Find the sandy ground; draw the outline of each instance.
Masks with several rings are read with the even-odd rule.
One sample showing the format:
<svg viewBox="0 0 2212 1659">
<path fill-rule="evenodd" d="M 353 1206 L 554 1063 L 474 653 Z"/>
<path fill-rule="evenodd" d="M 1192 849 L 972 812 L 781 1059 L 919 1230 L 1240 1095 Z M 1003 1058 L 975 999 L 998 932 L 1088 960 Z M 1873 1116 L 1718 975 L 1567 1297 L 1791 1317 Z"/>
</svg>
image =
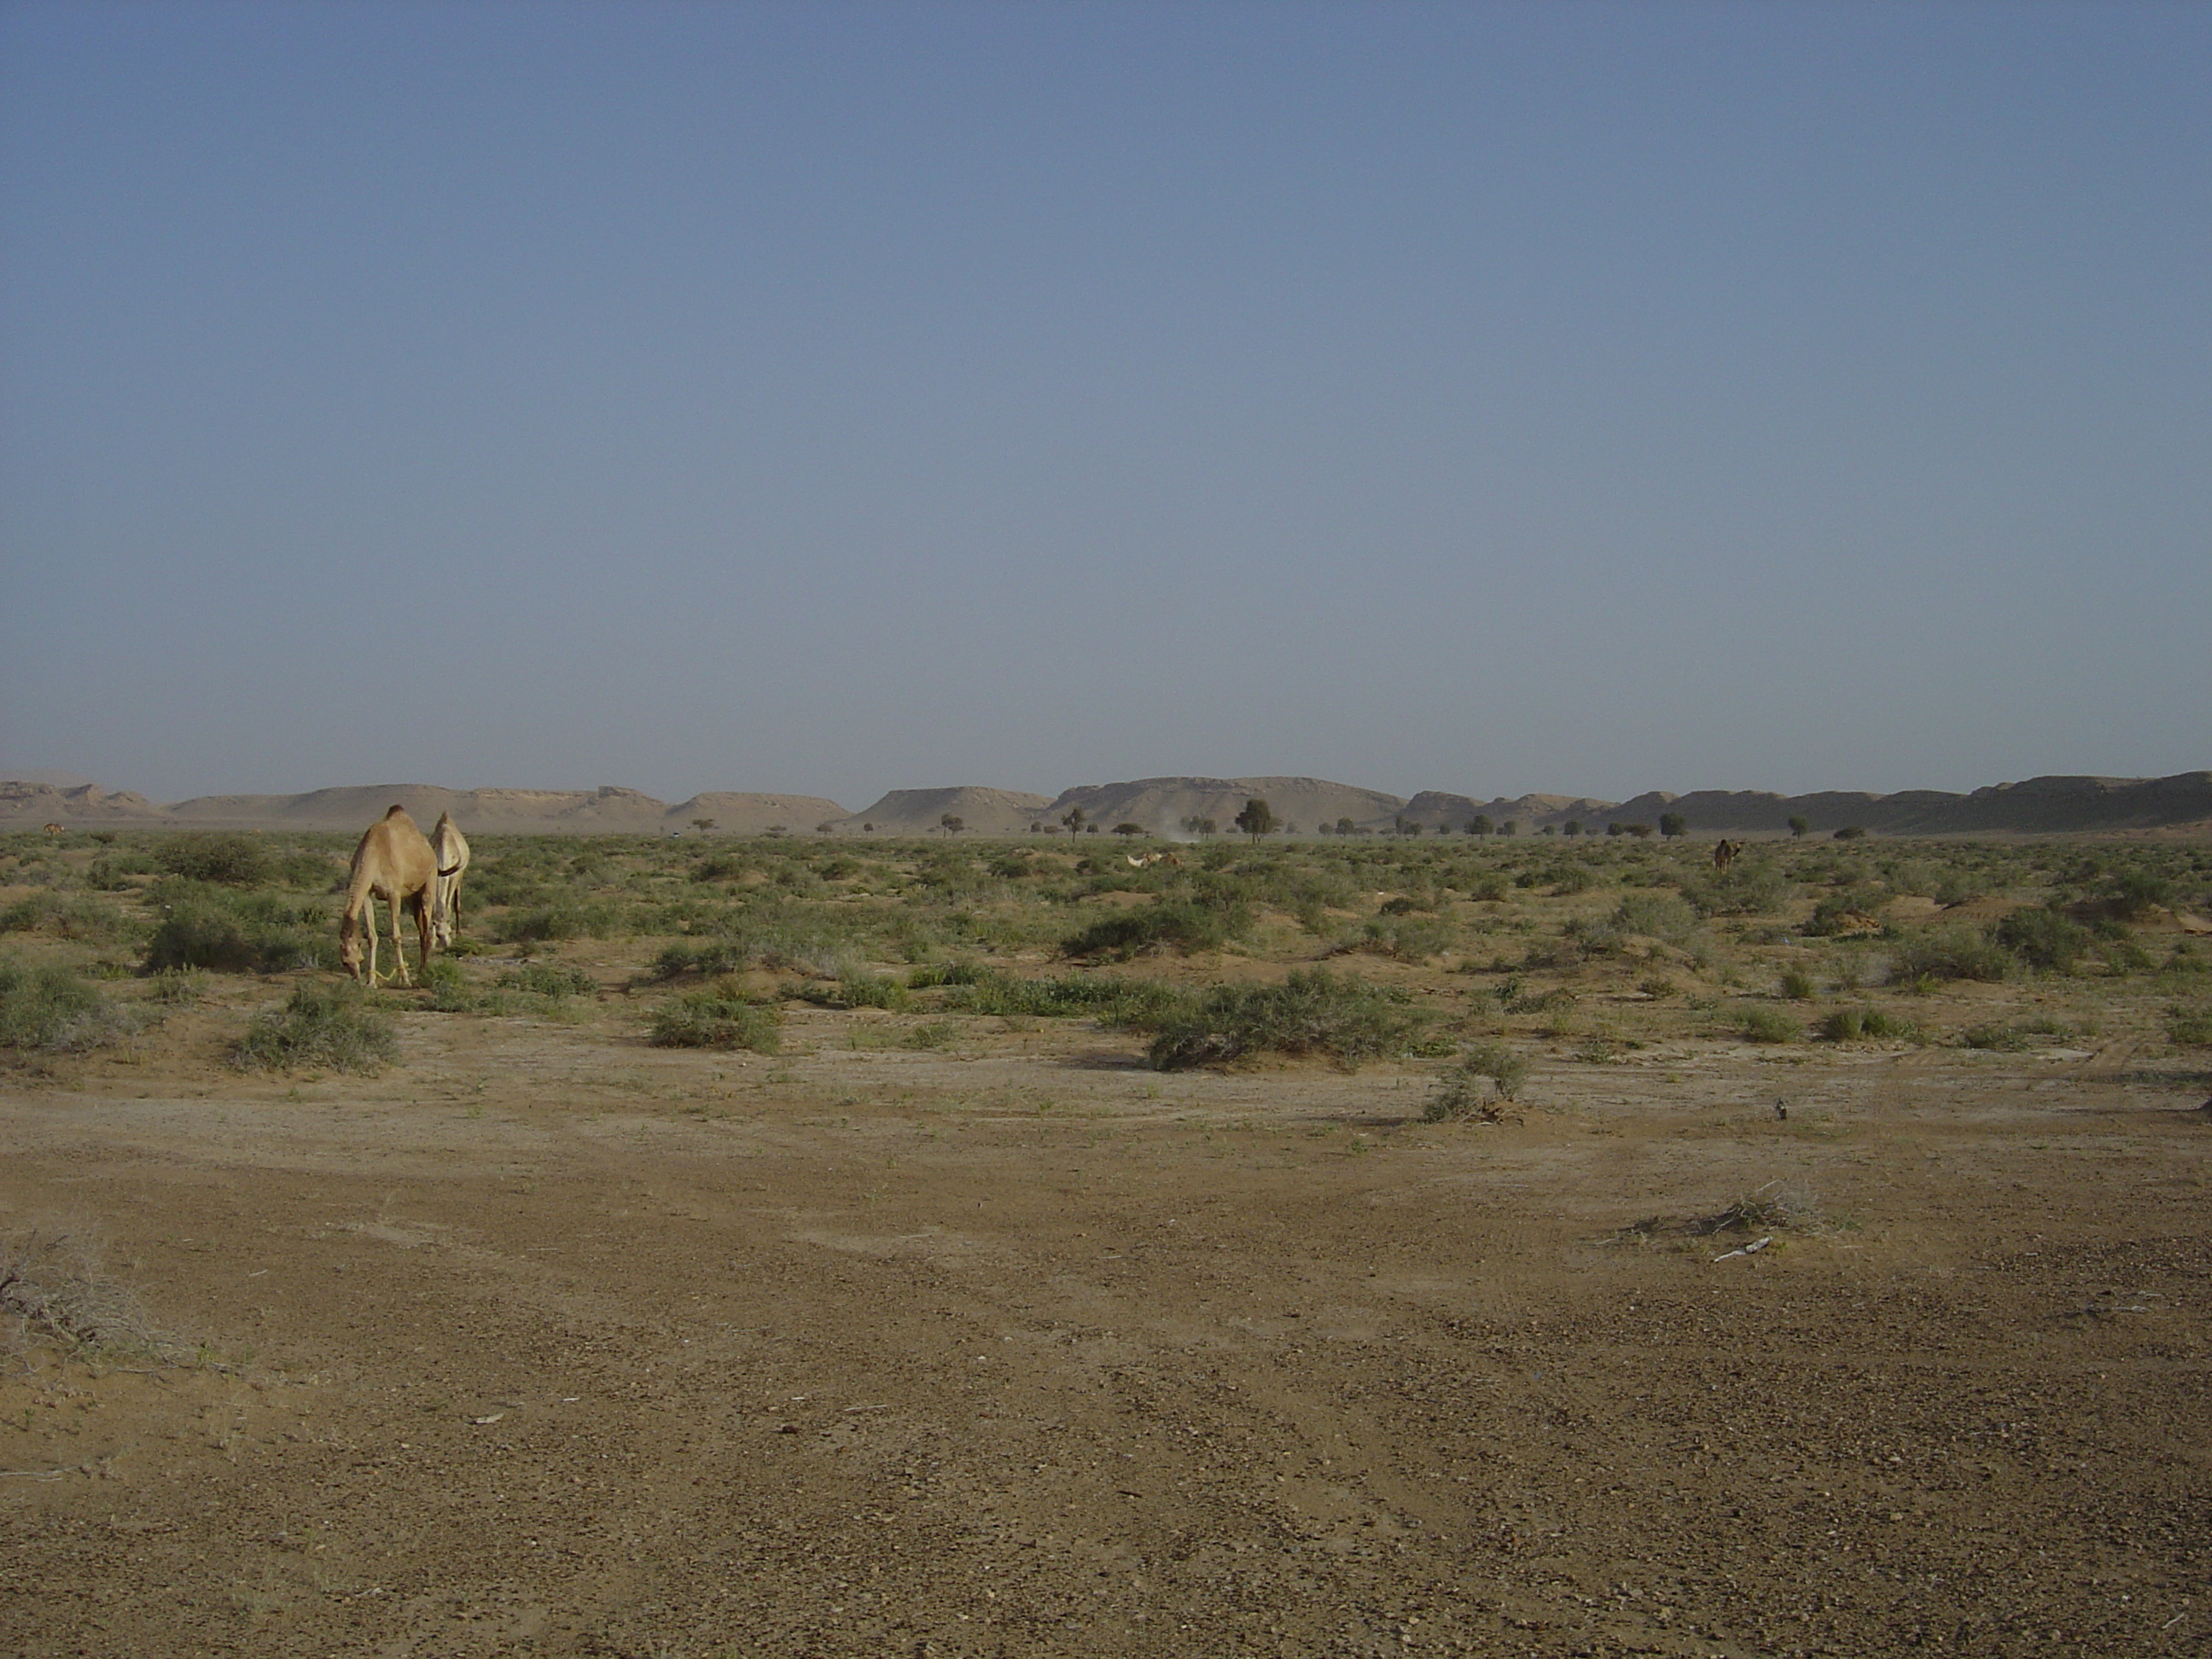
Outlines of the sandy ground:
<svg viewBox="0 0 2212 1659">
<path fill-rule="evenodd" d="M 220 1007 L 174 1019 L 155 1048 L 0 1085 L 0 1221 L 89 1224 L 163 1326 L 206 1346 L 210 1366 L 92 1366 L 34 1352 L 0 1386 L 0 1651 L 15 1655 L 1305 1655 L 2201 1654 L 2212 1650 L 2212 1402 L 2207 1400 L 2212 1136 L 2201 1085 L 2109 1051 L 1796 1050 L 1664 1043 L 1616 1064 L 1540 1066 L 1520 1124 L 1424 1126 L 1422 1066 L 1162 1076 L 1138 1067 L 1136 1041 L 1068 1022 L 996 1033 L 945 1054 L 848 1046 L 889 1015 L 801 1015 L 780 1059 L 653 1051 L 613 1014 L 577 1024 L 406 1014 L 404 1066 L 373 1079 L 246 1079 L 219 1064 Z M 1687 1224 L 1759 1190 L 1797 1205 L 1797 1224 L 1700 1237 Z"/>
</svg>

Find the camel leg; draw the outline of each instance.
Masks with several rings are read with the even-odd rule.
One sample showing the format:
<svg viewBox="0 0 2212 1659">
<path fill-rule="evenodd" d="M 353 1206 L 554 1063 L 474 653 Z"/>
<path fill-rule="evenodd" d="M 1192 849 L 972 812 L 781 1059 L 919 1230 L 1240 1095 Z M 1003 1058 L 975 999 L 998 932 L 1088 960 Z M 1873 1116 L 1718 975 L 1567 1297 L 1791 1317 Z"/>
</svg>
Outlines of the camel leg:
<svg viewBox="0 0 2212 1659">
<path fill-rule="evenodd" d="M 412 981 L 405 957 L 401 931 L 401 920 L 404 901 L 395 893 L 388 897 L 387 905 L 392 941 L 395 956 L 395 976 L 403 988 L 411 988 Z"/>
<path fill-rule="evenodd" d="M 432 884 L 421 891 L 416 898 L 416 915 L 420 950 L 420 962 L 426 975 L 432 952 L 436 908 L 435 896 L 435 879 L 434 876 Z"/>
<path fill-rule="evenodd" d="M 361 917 L 368 949 L 368 984 L 373 990 L 379 982 L 377 965 L 379 942 L 374 894 L 371 892 L 364 896 Z"/>
</svg>

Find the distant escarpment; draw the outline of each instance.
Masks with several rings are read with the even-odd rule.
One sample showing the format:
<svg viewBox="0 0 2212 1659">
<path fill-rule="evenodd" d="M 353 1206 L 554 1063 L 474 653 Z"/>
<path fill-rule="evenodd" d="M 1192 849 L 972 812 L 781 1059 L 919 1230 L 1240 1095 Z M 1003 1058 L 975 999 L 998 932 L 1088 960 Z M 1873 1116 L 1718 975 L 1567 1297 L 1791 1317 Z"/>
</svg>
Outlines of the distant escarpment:
<svg viewBox="0 0 2212 1659">
<path fill-rule="evenodd" d="M 1280 833 L 1462 833 L 1471 825 L 1533 834 L 1576 823 L 1588 832 L 1678 816 L 1692 835 L 1788 834 L 1795 818 L 1814 834 L 1850 827 L 1888 836 L 2034 835 L 2212 829 L 2212 770 L 2153 779 L 2051 775 L 1959 793 L 1824 792 L 1794 796 L 1749 791 L 1650 792 L 1621 802 L 1543 793 L 1484 799 L 1468 793 L 1422 791 L 1410 799 L 1310 777 L 1158 777 L 1072 787 L 1055 798 L 979 786 L 893 790 L 857 814 L 823 797 L 765 793 L 704 793 L 674 805 L 613 785 L 586 791 L 450 787 L 409 783 L 325 788 L 300 794 L 205 796 L 161 805 L 137 793 L 38 778 L 0 779 L 0 827 L 300 829 L 358 831 L 398 802 L 425 825 L 447 811 L 468 830 L 495 833 L 969 835 L 999 836 L 1133 825 L 1147 835 L 1181 839 L 1212 832 L 1228 836 L 1248 799 L 1266 799 Z"/>
</svg>

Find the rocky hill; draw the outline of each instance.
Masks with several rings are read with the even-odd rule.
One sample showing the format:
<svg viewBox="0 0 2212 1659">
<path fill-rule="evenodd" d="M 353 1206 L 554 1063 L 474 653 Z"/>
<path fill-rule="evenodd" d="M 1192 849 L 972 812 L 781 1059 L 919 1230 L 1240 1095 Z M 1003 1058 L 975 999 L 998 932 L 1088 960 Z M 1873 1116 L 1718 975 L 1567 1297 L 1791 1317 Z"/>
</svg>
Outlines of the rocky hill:
<svg viewBox="0 0 2212 1659">
<path fill-rule="evenodd" d="M 1303 834 L 1311 834 L 1318 824 L 1348 818 L 1361 823 L 1380 817 L 1386 825 L 1403 801 L 1393 795 L 1307 777 L 1260 777 L 1243 778 L 1164 777 L 1070 788 L 1048 805 L 1048 821 L 1056 824 L 1071 811 L 1079 807 L 1088 822 L 1099 823 L 1105 831 L 1123 822 L 1137 823 L 1152 834 L 1181 837 L 1186 819 L 1212 818 L 1220 834 L 1233 834 L 1232 823 L 1250 798 L 1266 799 L 1277 820 Z"/>
<path fill-rule="evenodd" d="M 945 815 L 960 819 L 963 833 L 989 836 L 1024 835 L 1052 804 L 1045 796 L 975 786 L 890 791 L 863 812 L 840 816 L 833 832 L 903 836 L 939 833 Z"/>
</svg>

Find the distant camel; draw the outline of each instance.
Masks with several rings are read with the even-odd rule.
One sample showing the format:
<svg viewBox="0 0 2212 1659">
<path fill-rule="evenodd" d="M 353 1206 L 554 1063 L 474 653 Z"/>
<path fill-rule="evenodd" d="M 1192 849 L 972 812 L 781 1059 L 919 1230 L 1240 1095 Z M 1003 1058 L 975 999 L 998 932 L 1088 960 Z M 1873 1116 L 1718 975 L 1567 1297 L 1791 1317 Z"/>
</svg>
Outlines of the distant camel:
<svg viewBox="0 0 2212 1659">
<path fill-rule="evenodd" d="M 1717 872 L 1725 872 L 1743 850 L 1743 845 L 1723 839 L 1716 843 L 1713 854 L 1713 864 Z"/>
<path fill-rule="evenodd" d="M 49 822 L 43 826 L 44 833 L 50 838 L 58 837 L 64 834 L 64 826 L 59 823 Z"/>
<path fill-rule="evenodd" d="M 412 908 L 416 920 L 422 958 L 426 966 L 431 952 L 439 866 L 430 845 L 403 807 L 396 805 L 364 834 L 352 859 L 347 898 L 341 925 L 341 963 L 357 980 L 362 977 L 361 934 L 368 934 L 368 982 L 378 983 L 374 899 L 382 898 L 387 906 L 391 936 L 397 961 L 396 975 L 403 986 L 411 986 L 399 930 L 401 909 Z"/>
<path fill-rule="evenodd" d="M 436 865 L 433 933 L 434 945 L 441 950 L 451 950 L 459 926 L 458 893 L 470 860 L 469 843 L 447 812 L 441 814 L 429 837 Z"/>
<path fill-rule="evenodd" d="M 1133 867 L 1143 868 L 1162 864 L 1181 868 L 1181 860 L 1172 853 L 1157 850 L 1141 856 L 1125 855 L 1127 863 Z"/>
</svg>

